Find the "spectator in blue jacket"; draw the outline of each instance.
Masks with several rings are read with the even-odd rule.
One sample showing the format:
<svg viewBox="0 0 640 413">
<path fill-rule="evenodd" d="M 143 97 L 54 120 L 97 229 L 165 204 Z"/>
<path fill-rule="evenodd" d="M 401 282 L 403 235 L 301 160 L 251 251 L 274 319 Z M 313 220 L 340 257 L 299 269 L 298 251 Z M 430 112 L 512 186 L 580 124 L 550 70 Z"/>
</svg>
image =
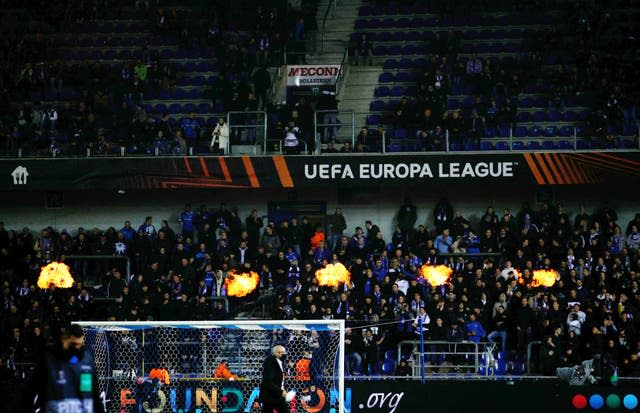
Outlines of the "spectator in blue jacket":
<svg viewBox="0 0 640 413">
<path fill-rule="evenodd" d="M 479 343 L 486 335 L 485 330 L 481 323 L 476 319 L 476 315 L 472 312 L 469 316 L 469 321 L 465 325 L 466 335 L 468 340 L 475 343 Z"/>
<path fill-rule="evenodd" d="M 199 120 L 195 118 L 195 113 L 191 112 L 188 117 L 189 118 L 182 119 L 181 126 L 183 130 L 183 135 L 186 140 L 190 141 L 194 141 L 199 137 L 200 133 L 201 126 Z"/>
</svg>

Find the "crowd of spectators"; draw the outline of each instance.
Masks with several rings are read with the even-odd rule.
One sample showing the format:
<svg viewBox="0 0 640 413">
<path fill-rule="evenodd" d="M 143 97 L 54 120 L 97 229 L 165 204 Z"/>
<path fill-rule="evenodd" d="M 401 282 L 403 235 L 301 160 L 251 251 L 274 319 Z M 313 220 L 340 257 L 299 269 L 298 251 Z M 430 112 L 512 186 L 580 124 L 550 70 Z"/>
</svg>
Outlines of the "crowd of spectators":
<svg viewBox="0 0 640 413">
<path fill-rule="evenodd" d="M 270 316 L 276 319 L 345 319 L 350 328 L 347 344 L 348 373 L 376 374 L 386 350 L 393 349 L 399 340 L 423 338 L 430 340 L 492 342 L 509 361 L 523 360 L 529 341 L 543 340 L 536 367 L 540 373 L 553 374 L 555 367 L 578 364 L 582 359 L 597 358 L 628 376 L 640 373 L 638 325 L 640 250 L 640 213 L 628 223 L 619 223 L 616 211 L 607 205 L 593 212 L 583 208 L 571 216 L 561 206 L 545 203 L 535 210 L 525 203 L 516 214 L 505 208 L 501 214 L 489 206 L 478 222 L 470 222 L 444 198 L 433 207 L 433 221 L 416 225 L 417 207 L 407 200 L 398 211 L 393 231 L 381 230 L 375 222 L 354 223 L 339 209 L 326 217 L 326 225 L 301 217 L 274 222 L 252 210 L 243 220 L 238 210 L 222 204 L 214 211 L 204 205 L 194 210 L 188 205 L 179 215 L 179 227 L 172 228 L 166 219 L 158 225 L 148 216 L 139 227 L 127 221 L 122 228 L 59 230 L 49 227 L 37 233 L 29 229 L 7 229 L 0 223 L 0 272 L 3 284 L 1 314 L 2 369 L 33 360 L 59 325 L 70 320 L 202 320 L 230 318 L 246 310 L 257 300 L 272 300 Z M 56 259 L 70 264 L 76 285 L 68 289 L 40 289 L 35 285 L 41 267 Z M 243 300 L 226 296 L 225 279 L 231 271 L 259 273 L 259 288 Z M 336 261 L 344 264 L 351 273 L 351 282 L 338 288 L 319 287 L 314 271 Z M 423 264 L 443 264 L 454 270 L 448 285 L 432 287 L 417 272 Z M 559 277 L 552 287 L 531 287 L 532 271 L 539 269 L 555 269 Z M 128 256 L 132 264 L 129 279 L 122 260 L 73 259 L 73 255 Z M 496 253 L 492 258 L 472 256 L 478 253 Z M 446 361 L 444 357 L 429 361 L 436 366 Z M 229 299 L 230 313 L 219 298 Z M 424 328 L 419 331 L 417 319 L 424 321 Z M 467 253 L 455 257 L 448 253 Z"/>
<path fill-rule="evenodd" d="M 209 149 L 210 134 L 217 120 L 213 115 L 223 115 L 228 111 L 254 111 L 259 108 L 268 109 L 271 78 L 265 67 L 282 64 L 287 51 L 289 63 L 303 62 L 315 30 L 316 0 L 303 1 L 301 9 L 294 9 L 284 3 L 247 0 L 233 6 L 226 0 L 165 8 L 162 2 L 136 1 L 135 5 L 117 0 L 91 1 L 69 0 L 61 3 L 27 2 L 25 14 L 9 11 L 2 13 L 3 21 L 20 20 L 22 25 L 7 24 L 2 27 L 3 38 L 0 53 L 0 154 L 15 154 L 19 148 L 25 153 L 48 154 L 85 154 L 88 147 L 95 154 L 120 153 L 121 146 L 128 153 L 182 154 L 189 146 Z M 77 60 L 65 58 L 65 51 L 69 46 L 60 44 L 64 33 L 93 34 L 92 25 L 112 18 L 131 19 L 141 22 L 141 37 L 126 43 L 132 57 L 119 63 L 106 64 L 89 58 Z M 159 51 L 165 45 L 176 45 L 189 56 L 204 59 L 219 76 L 209 77 L 208 84 L 199 84 L 199 96 L 211 101 L 206 114 L 199 109 L 182 120 L 169 113 L 159 113 L 147 101 L 172 94 L 181 75 L 180 66 Z M 108 49 L 113 41 L 104 36 L 104 48 Z M 236 131 L 230 138 L 239 140 L 242 134 Z"/>
</svg>

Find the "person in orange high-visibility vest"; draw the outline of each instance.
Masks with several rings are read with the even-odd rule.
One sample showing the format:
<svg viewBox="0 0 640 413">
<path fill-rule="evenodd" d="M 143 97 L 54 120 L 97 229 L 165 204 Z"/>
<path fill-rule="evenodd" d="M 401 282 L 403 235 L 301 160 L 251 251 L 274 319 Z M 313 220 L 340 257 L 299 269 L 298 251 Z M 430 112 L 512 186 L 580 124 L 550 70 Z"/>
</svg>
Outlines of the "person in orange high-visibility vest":
<svg viewBox="0 0 640 413">
<path fill-rule="evenodd" d="M 230 372 L 228 365 L 228 364 L 226 360 L 222 360 L 219 365 L 214 372 L 214 378 L 228 380 L 232 381 L 237 379 L 240 377 Z"/>
<path fill-rule="evenodd" d="M 295 365 L 295 373 L 297 381 L 310 381 L 311 379 L 310 367 L 311 363 L 311 354 L 305 351 L 303 358 L 297 361 Z"/>
</svg>

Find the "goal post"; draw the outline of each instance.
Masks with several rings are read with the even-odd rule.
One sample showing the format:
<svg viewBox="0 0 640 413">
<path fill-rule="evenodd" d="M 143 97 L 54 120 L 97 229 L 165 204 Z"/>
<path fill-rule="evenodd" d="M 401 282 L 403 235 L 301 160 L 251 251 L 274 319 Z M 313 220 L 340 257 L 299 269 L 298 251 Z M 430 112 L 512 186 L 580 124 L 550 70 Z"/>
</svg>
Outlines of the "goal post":
<svg viewBox="0 0 640 413">
<path fill-rule="evenodd" d="M 258 401 L 259 387 L 262 376 L 262 363 L 274 345 L 284 345 L 287 350 L 287 359 L 285 363 L 285 389 L 297 392 L 291 403 L 291 411 L 313 413 L 345 413 L 345 399 L 345 324 L 344 320 L 237 320 L 233 321 L 117 322 L 77 322 L 85 329 L 85 349 L 93 355 L 98 385 L 108 412 L 171 413 L 249 413 L 261 411 Z M 167 381 L 155 380 L 150 391 L 143 388 L 151 371 L 167 371 Z M 216 378 L 214 373 L 225 360 L 232 377 Z"/>
</svg>

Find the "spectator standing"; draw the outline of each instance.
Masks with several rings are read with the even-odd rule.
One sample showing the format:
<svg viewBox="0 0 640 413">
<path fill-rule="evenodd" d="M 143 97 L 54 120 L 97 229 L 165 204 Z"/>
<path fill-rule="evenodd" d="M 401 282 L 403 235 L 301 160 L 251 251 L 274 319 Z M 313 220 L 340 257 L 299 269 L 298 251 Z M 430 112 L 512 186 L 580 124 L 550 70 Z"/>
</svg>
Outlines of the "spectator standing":
<svg viewBox="0 0 640 413">
<path fill-rule="evenodd" d="M 331 243 L 330 248 L 335 248 L 338 244 L 338 242 L 343 235 L 343 232 L 347 229 L 346 219 L 343 214 L 341 208 L 336 208 L 336 209 L 333 215 L 329 216 L 328 223 L 331 236 Z"/>
</svg>

